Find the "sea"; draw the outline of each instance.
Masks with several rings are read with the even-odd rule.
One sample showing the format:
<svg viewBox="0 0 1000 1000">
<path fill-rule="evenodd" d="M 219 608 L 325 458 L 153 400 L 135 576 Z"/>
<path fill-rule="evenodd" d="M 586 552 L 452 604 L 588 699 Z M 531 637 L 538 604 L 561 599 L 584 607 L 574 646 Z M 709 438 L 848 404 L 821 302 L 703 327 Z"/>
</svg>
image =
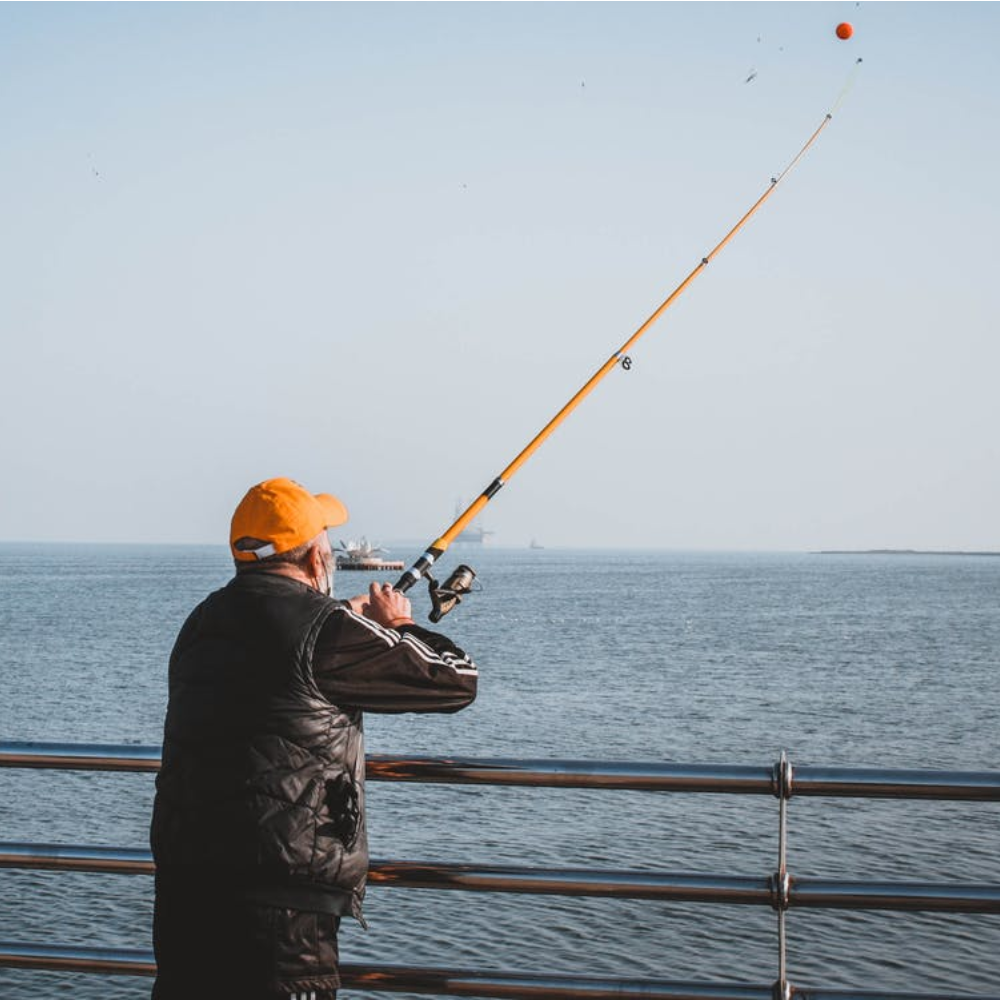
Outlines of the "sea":
<svg viewBox="0 0 1000 1000">
<path fill-rule="evenodd" d="M 980 556 L 524 550 L 454 545 L 441 564 L 471 563 L 477 573 L 475 590 L 438 626 L 474 657 L 482 671 L 477 702 L 456 715 L 366 715 L 367 750 L 374 754 L 551 758 L 771 766 L 785 750 L 794 765 L 1000 770 L 1000 559 Z M 170 646 L 187 613 L 232 572 L 224 546 L 149 546 L 0 544 L 0 740 L 157 745 L 161 741 Z M 777 977 L 777 920 L 770 908 L 372 887 L 366 901 L 367 930 L 348 920 L 340 937 L 344 962 L 768 985 Z M 767 876 L 777 865 L 778 803 L 771 796 L 370 783 L 368 799 L 371 852 L 378 859 Z M 816 798 L 792 798 L 788 808 L 788 865 L 793 876 L 858 880 L 1000 884 L 1000 804 Z M 1000 915 L 792 910 L 787 914 L 788 976 L 796 987 L 963 994 L 1000 993 Z M 1 870 L 0 941 L 149 950 L 153 883 L 148 876 Z M 150 774 L 0 770 L 0 841 L 146 847 L 154 786 Z M 0 999 L 33 996 L 133 1000 L 149 996 L 149 979 L 0 969 Z M 340 571 L 336 579 L 338 597 L 362 592 L 375 575 Z M 430 607 L 422 587 L 410 592 L 420 621 Z M 410 560 L 420 553 L 396 550 L 391 557 Z"/>
</svg>

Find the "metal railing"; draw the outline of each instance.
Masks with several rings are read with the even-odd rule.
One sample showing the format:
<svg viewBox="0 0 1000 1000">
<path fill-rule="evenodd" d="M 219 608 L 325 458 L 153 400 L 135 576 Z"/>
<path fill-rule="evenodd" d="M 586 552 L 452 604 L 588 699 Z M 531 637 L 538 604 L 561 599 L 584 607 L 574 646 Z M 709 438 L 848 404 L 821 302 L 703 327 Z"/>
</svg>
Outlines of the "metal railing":
<svg viewBox="0 0 1000 1000">
<path fill-rule="evenodd" d="M 787 980 L 785 961 L 785 913 L 792 908 L 1000 913 L 1000 884 L 846 881 L 794 877 L 786 868 L 787 806 L 792 796 L 924 799 L 1000 802 L 1000 772 L 813 767 L 794 767 L 784 756 L 770 767 L 494 758 L 399 758 L 375 754 L 367 759 L 368 780 L 768 795 L 779 801 L 779 849 L 777 871 L 760 877 L 594 869 L 559 869 L 372 860 L 370 884 L 421 889 L 530 893 L 771 907 L 778 915 L 778 979 L 771 985 L 678 982 L 648 979 L 617 979 L 388 966 L 341 968 L 344 987 L 375 991 L 467 996 L 554 998 L 657 998 L 661 1000 L 778 1000 L 794 995 L 807 1000 L 947 1000 L 939 995 L 843 991 L 792 986 Z M 0 767 L 149 772 L 159 770 L 159 747 L 0 742 Z M 148 850 L 98 846 L 0 842 L 0 867 L 148 875 L 154 871 Z M 0 942 L 0 967 L 152 976 L 156 970 L 151 952 Z M 1000 996 L 966 995 L 963 1000 L 1000 1000 Z"/>
</svg>

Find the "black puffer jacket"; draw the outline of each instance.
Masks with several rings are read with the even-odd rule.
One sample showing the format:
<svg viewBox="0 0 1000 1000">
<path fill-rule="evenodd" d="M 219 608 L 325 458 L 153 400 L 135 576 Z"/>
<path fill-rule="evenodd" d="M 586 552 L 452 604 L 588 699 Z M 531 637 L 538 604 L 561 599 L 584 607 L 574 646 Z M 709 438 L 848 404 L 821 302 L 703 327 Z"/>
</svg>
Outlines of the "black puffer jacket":
<svg viewBox="0 0 1000 1000">
<path fill-rule="evenodd" d="M 323 624 L 340 605 L 306 586 L 278 575 L 238 575 L 227 587 L 211 595 L 192 613 L 179 635 L 170 660 L 170 696 L 150 839 L 159 876 L 232 890 L 263 903 L 359 916 L 369 860 L 364 815 L 364 753 L 361 710 L 340 708 L 320 692 L 313 674 L 312 654 Z"/>
</svg>

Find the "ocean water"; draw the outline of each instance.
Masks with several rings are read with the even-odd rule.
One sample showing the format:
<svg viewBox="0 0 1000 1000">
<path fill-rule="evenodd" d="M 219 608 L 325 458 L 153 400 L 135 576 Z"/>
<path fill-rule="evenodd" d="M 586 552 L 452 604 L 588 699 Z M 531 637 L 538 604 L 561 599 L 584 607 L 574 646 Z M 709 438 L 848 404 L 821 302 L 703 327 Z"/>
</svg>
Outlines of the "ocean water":
<svg viewBox="0 0 1000 1000">
<path fill-rule="evenodd" d="M 477 567 L 479 588 L 441 626 L 478 660 L 482 673 L 478 701 L 458 715 L 366 716 L 369 753 L 543 757 L 768 765 L 785 749 L 796 764 L 1000 770 L 1000 559 L 968 557 L 702 554 L 455 548 L 446 556 L 446 568 L 463 559 Z M 1 545 L 0 550 L 0 739 L 158 744 L 165 705 L 167 657 L 177 630 L 191 607 L 230 576 L 223 547 L 53 546 Z M 776 918 L 765 908 L 375 888 L 367 898 L 368 931 L 345 923 L 341 948 L 344 961 L 769 984 L 776 976 Z M 373 857 L 390 859 L 765 875 L 776 867 L 778 802 L 768 797 L 369 783 L 369 827 Z M 1000 883 L 1000 806 L 974 803 L 793 799 L 789 807 L 789 866 L 793 875 L 825 878 Z M 790 980 L 798 986 L 979 993 L 1000 989 L 1000 916 L 795 910 L 788 914 Z M 0 870 L 0 940 L 148 949 L 153 885 L 147 877 Z M 0 840 L 146 847 L 153 776 L 0 770 Z M 126 1000 L 149 996 L 148 979 L 0 970 L 0 999 L 21 995 Z M 339 573 L 339 597 L 365 590 L 370 574 Z M 417 614 L 426 616 L 426 596 L 413 590 Z"/>
</svg>

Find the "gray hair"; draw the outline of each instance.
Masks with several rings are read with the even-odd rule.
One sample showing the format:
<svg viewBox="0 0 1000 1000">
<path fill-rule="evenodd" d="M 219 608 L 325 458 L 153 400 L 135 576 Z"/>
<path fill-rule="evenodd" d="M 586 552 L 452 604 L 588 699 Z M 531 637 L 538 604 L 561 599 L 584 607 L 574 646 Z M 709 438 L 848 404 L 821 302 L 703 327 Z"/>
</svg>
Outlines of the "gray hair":
<svg viewBox="0 0 1000 1000">
<path fill-rule="evenodd" d="M 279 566 L 292 566 L 301 569 L 306 568 L 307 557 L 309 552 L 316 543 L 316 539 L 314 538 L 294 548 L 281 553 L 274 554 L 252 561 L 234 560 L 237 573 L 267 572 Z M 243 551 L 253 551 L 248 548 Z"/>
</svg>

